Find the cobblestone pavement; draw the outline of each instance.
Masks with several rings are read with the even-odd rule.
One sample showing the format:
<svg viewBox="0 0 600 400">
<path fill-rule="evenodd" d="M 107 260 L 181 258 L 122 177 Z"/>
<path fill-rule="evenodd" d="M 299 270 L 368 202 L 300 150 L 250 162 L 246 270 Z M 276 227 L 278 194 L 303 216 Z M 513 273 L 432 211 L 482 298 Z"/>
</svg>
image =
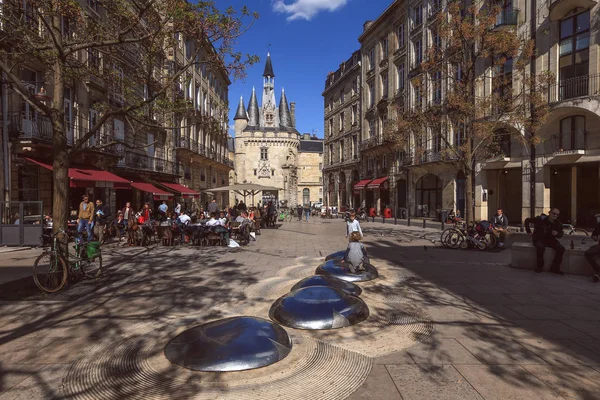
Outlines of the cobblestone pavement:
<svg viewBox="0 0 600 400">
<path fill-rule="evenodd" d="M 457 399 L 598 398 L 600 387 L 600 287 L 582 277 L 539 274 L 509 268 L 510 250 L 494 253 L 442 249 L 437 242 L 440 231 L 363 222 L 366 245 L 375 264 L 385 271 L 381 282 L 363 286 L 374 298 L 404 306 L 403 297 L 411 297 L 410 305 L 433 322 L 432 329 L 415 330 L 411 341 L 383 334 L 375 346 L 356 340 L 357 334 L 369 337 L 368 327 L 345 328 L 349 341 L 334 343 L 324 334 L 310 336 L 291 331 L 296 351 L 279 363 L 278 376 L 265 374 L 261 369 L 232 376 L 200 377 L 165 365 L 159 359 L 162 352 L 152 350 L 179 329 L 200 321 L 231 315 L 232 303 L 242 313 L 263 315 L 266 292 L 275 292 L 313 267 L 326 255 L 346 247 L 342 220 L 285 223 L 279 229 L 265 230 L 258 240 L 241 249 L 209 248 L 106 248 L 106 280 L 78 283 L 53 296 L 25 293 L 3 299 L 2 290 L 10 287 L 8 273 L 25 283 L 37 250 L 11 253 L 0 258 L 0 399 L 91 398 L 227 398 Z M 272 387 L 277 378 L 284 388 Z M 295 370 L 304 381 L 298 386 Z"/>
</svg>

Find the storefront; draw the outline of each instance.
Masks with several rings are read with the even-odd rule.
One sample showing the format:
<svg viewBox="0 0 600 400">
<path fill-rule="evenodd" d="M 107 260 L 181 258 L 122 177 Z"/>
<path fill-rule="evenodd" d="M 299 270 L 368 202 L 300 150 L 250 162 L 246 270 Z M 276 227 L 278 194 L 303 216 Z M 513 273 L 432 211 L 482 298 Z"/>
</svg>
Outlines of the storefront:
<svg viewBox="0 0 600 400">
<path fill-rule="evenodd" d="M 359 197 L 359 201 L 355 204 L 355 208 L 356 207 L 370 208 L 372 203 L 372 191 L 371 194 L 371 202 L 369 202 L 369 197 L 366 192 L 366 187 L 371 181 L 371 179 L 366 179 L 358 182 L 353 186 L 353 191 L 355 195 L 355 197 Z M 365 196 L 365 202 L 363 205 L 360 200 L 360 195 L 362 192 Z"/>
<path fill-rule="evenodd" d="M 383 210 L 389 206 L 390 201 L 389 182 L 389 176 L 384 176 L 371 181 L 367 186 L 367 193 L 372 193 L 372 197 L 373 199 L 372 203 L 381 216 L 383 214 Z"/>
<path fill-rule="evenodd" d="M 442 200 L 442 182 L 438 177 L 432 174 L 423 175 L 416 183 L 415 200 L 415 215 L 418 217 L 435 218 L 437 215 L 437 209 L 441 208 Z"/>
</svg>

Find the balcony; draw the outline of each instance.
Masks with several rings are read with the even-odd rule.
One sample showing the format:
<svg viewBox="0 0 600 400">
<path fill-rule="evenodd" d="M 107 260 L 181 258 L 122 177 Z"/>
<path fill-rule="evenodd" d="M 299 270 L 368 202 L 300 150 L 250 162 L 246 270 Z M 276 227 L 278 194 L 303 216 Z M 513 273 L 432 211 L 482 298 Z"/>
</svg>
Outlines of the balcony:
<svg viewBox="0 0 600 400">
<path fill-rule="evenodd" d="M 457 159 L 456 155 L 450 152 L 441 150 L 428 149 L 419 154 L 415 156 L 415 164 L 421 164 L 439 162 L 452 161 Z"/>
<path fill-rule="evenodd" d="M 502 27 L 509 27 L 518 25 L 518 19 L 520 10 L 513 8 L 509 8 L 507 9 L 502 9 L 496 17 L 496 21 L 494 25 L 494 30 Z"/>
<path fill-rule="evenodd" d="M 548 102 L 552 104 L 580 97 L 597 96 L 600 92 L 600 74 L 595 74 L 593 75 L 586 75 L 563 80 L 549 86 L 548 89 Z"/>
<path fill-rule="evenodd" d="M 382 138 L 384 137 L 378 136 L 374 136 L 360 142 L 360 150 L 362 151 L 366 151 L 371 150 L 380 146 L 386 145 L 387 147 L 390 143 L 389 140 Z"/>
<path fill-rule="evenodd" d="M 212 149 L 210 149 L 204 145 L 190 138 L 181 137 L 176 145 L 176 148 L 179 149 L 190 152 L 194 155 L 199 155 L 207 159 L 227 166 L 233 169 L 233 162 L 225 155 L 220 154 Z"/>
<path fill-rule="evenodd" d="M 127 151 L 124 158 L 121 159 L 117 165 L 117 168 L 131 169 L 139 171 L 154 172 L 172 175 L 181 175 L 181 169 L 177 167 L 176 163 L 144 154 L 140 154 L 129 151 Z"/>
<path fill-rule="evenodd" d="M 572 131 L 570 132 L 564 132 L 561 134 L 552 135 L 551 141 L 547 142 L 551 147 L 548 152 L 551 152 L 554 157 L 577 155 L 585 155 L 585 151 L 587 143 L 587 131 Z"/>
<path fill-rule="evenodd" d="M 123 155 L 123 145 L 117 142 L 118 139 L 115 135 L 115 131 L 105 126 L 102 130 L 94 135 L 82 145 L 82 151 L 90 151 L 110 155 L 122 157 Z M 84 136 L 87 131 L 82 129 L 78 137 Z"/>
<path fill-rule="evenodd" d="M 52 143 L 53 137 L 52 123 L 49 118 L 36 112 L 14 112 L 8 114 L 8 131 L 10 136 L 22 140 L 33 139 L 50 143 Z"/>
<path fill-rule="evenodd" d="M 591 8 L 598 3 L 593 0 L 551 0 L 550 4 L 549 13 L 549 17 L 551 21 L 557 21 L 561 19 L 567 15 L 571 11 L 578 8 L 585 9 Z"/>
</svg>

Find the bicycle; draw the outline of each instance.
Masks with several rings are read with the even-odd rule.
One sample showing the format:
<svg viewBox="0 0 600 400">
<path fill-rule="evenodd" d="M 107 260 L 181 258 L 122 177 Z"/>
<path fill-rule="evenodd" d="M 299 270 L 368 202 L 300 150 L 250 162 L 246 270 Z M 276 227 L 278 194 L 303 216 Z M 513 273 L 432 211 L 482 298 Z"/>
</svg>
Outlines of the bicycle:
<svg viewBox="0 0 600 400">
<path fill-rule="evenodd" d="M 453 249 L 459 248 L 467 249 L 470 245 L 480 250 L 493 249 L 496 245 L 497 241 L 496 237 L 490 229 L 489 223 L 484 223 L 487 221 L 483 221 L 477 224 L 472 224 L 467 228 L 461 228 L 456 225 L 452 228 L 448 228 L 443 231 L 440 238 L 441 243 L 446 247 Z"/>
<path fill-rule="evenodd" d="M 570 235 L 576 235 L 589 236 L 589 233 L 584 229 L 580 228 L 576 228 L 574 227 L 575 221 L 572 222 L 574 223 L 562 224 L 563 228 L 565 234 Z"/>
<path fill-rule="evenodd" d="M 69 276 L 77 277 L 80 273 L 89 278 L 95 278 L 99 277 L 102 271 L 102 257 L 99 242 L 93 242 L 89 243 L 85 240 L 83 235 L 79 234 L 75 237 L 74 246 L 75 254 L 70 253 L 67 247 L 66 250 L 61 247 L 58 240 L 58 234 L 70 235 L 61 228 L 56 234 L 51 235 L 51 248 L 46 250 L 35 260 L 33 268 L 33 278 L 36 285 L 41 290 L 48 293 L 54 293 L 63 288 Z"/>
<path fill-rule="evenodd" d="M 279 222 L 280 221 L 291 222 L 293 217 L 291 213 L 287 210 L 283 211 L 281 211 L 278 217 Z"/>
</svg>

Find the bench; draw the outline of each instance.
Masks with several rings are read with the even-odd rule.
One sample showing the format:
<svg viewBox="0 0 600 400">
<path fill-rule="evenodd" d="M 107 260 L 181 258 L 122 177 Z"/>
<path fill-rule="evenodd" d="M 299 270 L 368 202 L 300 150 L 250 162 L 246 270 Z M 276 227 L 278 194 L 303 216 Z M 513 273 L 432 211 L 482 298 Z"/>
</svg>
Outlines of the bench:
<svg viewBox="0 0 600 400">
<path fill-rule="evenodd" d="M 566 250 L 562 260 L 561 269 L 565 274 L 592 276 L 593 269 L 584 256 L 585 251 L 591 246 L 595 244 L 590 238 L 582 238 L 582 236 L 566 236 L 559 240 Z M 511 262 L 510 266 L 514 268 L 535 270 L 536 265 L 536 251 L 530 240 L 529 242 L 514 242 L 511 247 Z M 544 255 L 544 269 L 548 270 L 554 257 L 554 250 L 550 248 L 546 248 Z M 571 239 L 574 243 L 574 249 L 570 249 Z"/>
</svg>

